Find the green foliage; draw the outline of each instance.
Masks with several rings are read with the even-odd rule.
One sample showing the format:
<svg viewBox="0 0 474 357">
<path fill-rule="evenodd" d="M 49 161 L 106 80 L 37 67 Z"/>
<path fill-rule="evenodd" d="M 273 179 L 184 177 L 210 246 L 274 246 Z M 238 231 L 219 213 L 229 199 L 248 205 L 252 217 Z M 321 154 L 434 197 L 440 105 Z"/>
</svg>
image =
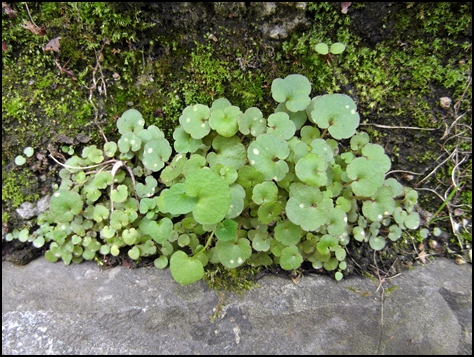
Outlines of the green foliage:
<svg viewBox="0 0 474 357">
<path fill-rule="evenodd" d="M 155 258 L 155 267 L 162 269 L 169 265 L 172 276 L 180 284 L 187 285 L 203 278 L 207 264 L 220 265 L 230 270 L 247 265 L 255 267 L 278 264 L 285 270 L 297 270 L 304 261 L 310 261 L 314 267 L 334 271 L 336 280 L 340 280 L 345 269 L 346 247 L 353 238 L 357 244 L 367 244 L 374 250 L 384 249 L 387 237 L 395 242 L 404 230 L 418 228 L 420 220 L 415 208 L 418 196 L 415 190 L 405 188 L 393 179 L 384 179 L 392 164 L 381 146 L 370 143 L 366 134 L 355 132 L 359 122 L 356 106 L 348 96 L 339 93 L 310 98 L 311 87 L 306 77 L 297 74 L 273 81 L 272 94 L 280 104 L 279 109 L 266 120 L 257 108 L 243 112 L 224 98 L 216 99 L 210 108 L 201 104 L 186 107 L 180 119 L 181 125 L 175 129 L 177 143 L 185 132 L 193 145 L 182 143 L 171 161 L 171 146 L 160 129 L 153 125 L 146 127 L 142 115 L 135 109 L 128 110 L 116 121 L 120 136 L 117 146 L 108 141 L 102 150 L 93 145 L 84 148 L 81 156 L 74 155 L 67 160 L 61 173 L 62 183 L 51 199 L 50 209 L 38 217 L 39 228 L 35 232 L 22 231 L 7 238 L 31 242 L 38 247 L 50 242 L 46 257 L 49 261 L 63 260 L 67 264 L 93 259 L 100 254 L 118 255 L 121 248 L 128 248 L 128 256 L 135 261 L 150 256 Z M 308 120 L 298 131 L 288 112 L 306 112 Z M 341 145 L 339 139 L 351 138 L 350 148 Z M 258 122 L 259 130 L 251 132 L 252 121 Z"/>
</svg>

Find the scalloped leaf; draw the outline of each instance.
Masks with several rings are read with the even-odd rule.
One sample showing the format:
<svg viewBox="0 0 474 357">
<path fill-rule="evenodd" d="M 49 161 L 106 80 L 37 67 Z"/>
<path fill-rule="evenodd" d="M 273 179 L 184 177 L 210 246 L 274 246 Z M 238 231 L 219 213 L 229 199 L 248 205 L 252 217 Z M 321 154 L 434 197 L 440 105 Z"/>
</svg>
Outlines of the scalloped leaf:
<svg viewBox="0 0 474 357">
<path fill-rule="evenodd" d="M 147 143 L 144 147 L 143 154 L 143 158 L 142 162 L 146 168 L 154 172 L 161 170 L 164 166 L 165 162 L 168 161 L 171 155 L 172 151 L 171 147 L 169 143 L 166 139 L 155 139 Z"/>
<path fill-rule="evenodd" d="M 72 221 L 75 215 L 81 213 L 83 206 L 83 201 L 81 195 L 74 191 L 64 190 L 57 190 L 52 196 L 50 200 L 50 211 L 54 218 L 58 222 L 67 222 Z"/>
<path fill-rule="evenodd" d="M 223 241 L 221 240 L 217 241 L 215 248 L 218 256 L 219 261 L 227 268 L 235 268 L 242 265 L 252 254 L 252 249 L 249 240 L 244 238 L 241 238 L 236 241 Z"/>
<path fill-rule="evenodd" d="M 355 134 L 356 129 L 359 125 L 359 120 L 360 120 L 356 105 L 350 97 L 344 94 L 339 94 L 328 94 L 321 96 L 315 101 L 312 103 L 313 109 L 310 114 L 309 118 L 313 123 L 317 124 L 319 128 L 327 129 L 333 138 L 337 140 L 349 138 Z"/>
<path fill-rule="evenodd" d="M 272 180 L 279 181 L 283 179 L 288 171 L 289 170 L 288 165 L 284 160 L 288 157 L 290 151 L 287 143 L 283 138 L 275 136 L 271 134 L 263 134 L 258 136 L 255 141 L 251 142 L 248 148 L 247 153 L 250 164 L 261 172 L 264 176 L 264 180 Z"/>
<path fill-rule="evenodd" d="M 196 139 L 200 139 L 209 134 L 211 129 L 210 125 L 209 120 L 211 113 L 210 108 L 205 105 L 199 104 L 194 104 L 196 105 L 189 106 L 184 109 L 181 116 L 179 117 L 179 121 L 184 131 L 188 133 L 192 138 Z"/>
<path fill-rule="evenodd" d="M 122 135 L 128 132 L 132 132 L 136 133 L 143 129 L 145 122 L 141 114 L 138 110 L 134 109 L 129 109 L 123 113 L 121 117 L 117 121 L 117 127 L 119 131 Z"/>
<path fill-rule="evenodd" d="M 272 83 L 271 90 L 273 99 L 279 103 L 285 102 L 286 107 L 289 111 L 296 112 L 304 110 L 309 106 L 311 99 L 309 96 L 311 91 L 311 84 L 305 76 L 298 74 L 291 74 L 284 78 L 286 79 L 277 78 Z"/>
<path fill-rule="evenodd" d="M 221 135 L 228 138 L 234 136 L 237 132 L 239 130 L 238 125 L 238 120 L 242 113 L 238 106 L 229 106 L 225 108 L 213 110 L 210 117 L 209 122 L 211 128 Z"/>
<path fill-rule="evenodd" d="M 262 113 L 259 109 L 255 107 L 251 107 L 246 110 L 245 113 L 240 116 L 238 120 L 238 124 L 239 130 L 242 134 L 246 135 L 250 134 L 255 137 L 265 132 L 266 128 L 266 121 Z"/>
</svg>

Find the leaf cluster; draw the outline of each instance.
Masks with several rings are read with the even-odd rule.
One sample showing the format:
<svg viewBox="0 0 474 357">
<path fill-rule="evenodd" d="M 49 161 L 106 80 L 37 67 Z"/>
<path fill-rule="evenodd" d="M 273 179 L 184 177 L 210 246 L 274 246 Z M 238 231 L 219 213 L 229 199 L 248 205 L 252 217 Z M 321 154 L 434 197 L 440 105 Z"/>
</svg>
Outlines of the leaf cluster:
<svg viewBox="0 0 474 357">
<path fill-rule="evenodd" d="M 386 176 L 392 163 L 380 145 L 370 143 L 368 135 L 358 131 L 359 115 L 355 104 L 349 96 L 341 94 L 311 96 L 311 82 L 299 73 L 274 80 L 271 87 L 273 99 L 278 103 L 274 113 L 266 118 L 256 106 L 243 111 L 224 98 L 216 99 L 210 107 L 202 104 L 190 105 L 183 110 L 173 134 L 174 141 L 172 146 L 158 127 L 151 125 L 145 128 L 145 120 L 136 109 L 127 110 L 116 122 L 121 136 L 117 142 L 109 141 L 101 149 L 93 145 L 84 148 L 81 155 L 74 155 L 65 162 L 60 173 L 61 183 L 50 202 L 50 209 L 38 217 L 39 228 L 35 232 L 22 231 L 8 237 L 32 242 L 38 248 L 50 242 L 45 258 L 53 262 L 61 259 L 67 264 L 95 259 L 101 255 L 118 255 L 124 250 L 132 260 L 155 256 L 155 266 L 161 270 L 169 266 L 173 279 L 186 286 L 202 279 L 206 265 L 219 264 L 229 270 L 246 265 L 257 267 L 279 264 L 285 270 L 297 270 L 305 260 L 316 268 L 334 272 L 337 280 L 341 279 L 346 268 L 346 246 L 352 241 L 369 245 L 372 250 L 382 250 L 387 241 L 397 241 L 405 230 L 418 228 L 420 219 L 416 211 L 417 192 Z M 346 139 L 350 146 L 341 145 Z"/>
</svg>

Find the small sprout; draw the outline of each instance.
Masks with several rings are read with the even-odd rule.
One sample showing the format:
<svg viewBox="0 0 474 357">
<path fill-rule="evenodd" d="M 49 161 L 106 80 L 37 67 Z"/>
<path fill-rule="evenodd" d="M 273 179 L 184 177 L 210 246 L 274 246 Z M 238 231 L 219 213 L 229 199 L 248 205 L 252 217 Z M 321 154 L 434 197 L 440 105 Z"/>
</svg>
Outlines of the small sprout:
<svg viewBox="0 0 474 357">
<path fill-rule="evenodd" d="M 26 158 L 24 156 L 20 155 L 16 156 L 14 161 L 16 165 L 20 166 L 25 164 L 26 162 Z"/>
<path fill-rule="evenodd" d="M 27 157 L 31 157 L 34 153 L 34 149 L 31 147 L 26 147 L 23 151 L 23 152 L 26 156 Z"/>
<path fill-rule="evenodd" d="M 317 45 L 316 43 L 315 49 L 317 52 L 323 55 L 327 55 L 329 52 L 329 48 L 327 44 L 325 43 L 318 43 Z"/>
<path fill-rule="evenodd" d="M 344 52 L 345 48 L 346 48 L 345 44 L 338 42 L 331 44 L 330 50 L 329 48 L 330 53 L 335 54 L 339 54 L 343 52 Z"/>
</svg>

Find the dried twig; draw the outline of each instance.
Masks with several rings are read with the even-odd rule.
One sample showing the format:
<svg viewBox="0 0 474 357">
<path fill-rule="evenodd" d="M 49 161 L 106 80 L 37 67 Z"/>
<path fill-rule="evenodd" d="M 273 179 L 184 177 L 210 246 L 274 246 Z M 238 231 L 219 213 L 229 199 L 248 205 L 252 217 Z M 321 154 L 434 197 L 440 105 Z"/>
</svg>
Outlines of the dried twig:
<svg viewBox="0 0 474 357">
<path fill-rule="evenodd" d="M 94 123 L 95 123 L 106 143 L 108 141 L 103 131 L 100 126 L 98 119 L 99 119 L 99 110 L 93 102 L 92 97 L 93 99 L 93 94 L 97 87 L 97 83 L 96 74 L 98 70 L 100 74 L 99 80 L 102 84 L 99 88 L 99 94 L 103 94 L 107 97 L 107 92 L 104 77 L 100 63 L 103 58 L 102 53 L 105 46 L 110 43 L 107 39 L 102 45 L 101 49 L 97 53 L 94 49 L 96 57 L 96 65 L 93 69 L 92 78 L 92 84 L 89 88 L 89 101 L 93 107 L 95 111 Z"/>
</svg>

